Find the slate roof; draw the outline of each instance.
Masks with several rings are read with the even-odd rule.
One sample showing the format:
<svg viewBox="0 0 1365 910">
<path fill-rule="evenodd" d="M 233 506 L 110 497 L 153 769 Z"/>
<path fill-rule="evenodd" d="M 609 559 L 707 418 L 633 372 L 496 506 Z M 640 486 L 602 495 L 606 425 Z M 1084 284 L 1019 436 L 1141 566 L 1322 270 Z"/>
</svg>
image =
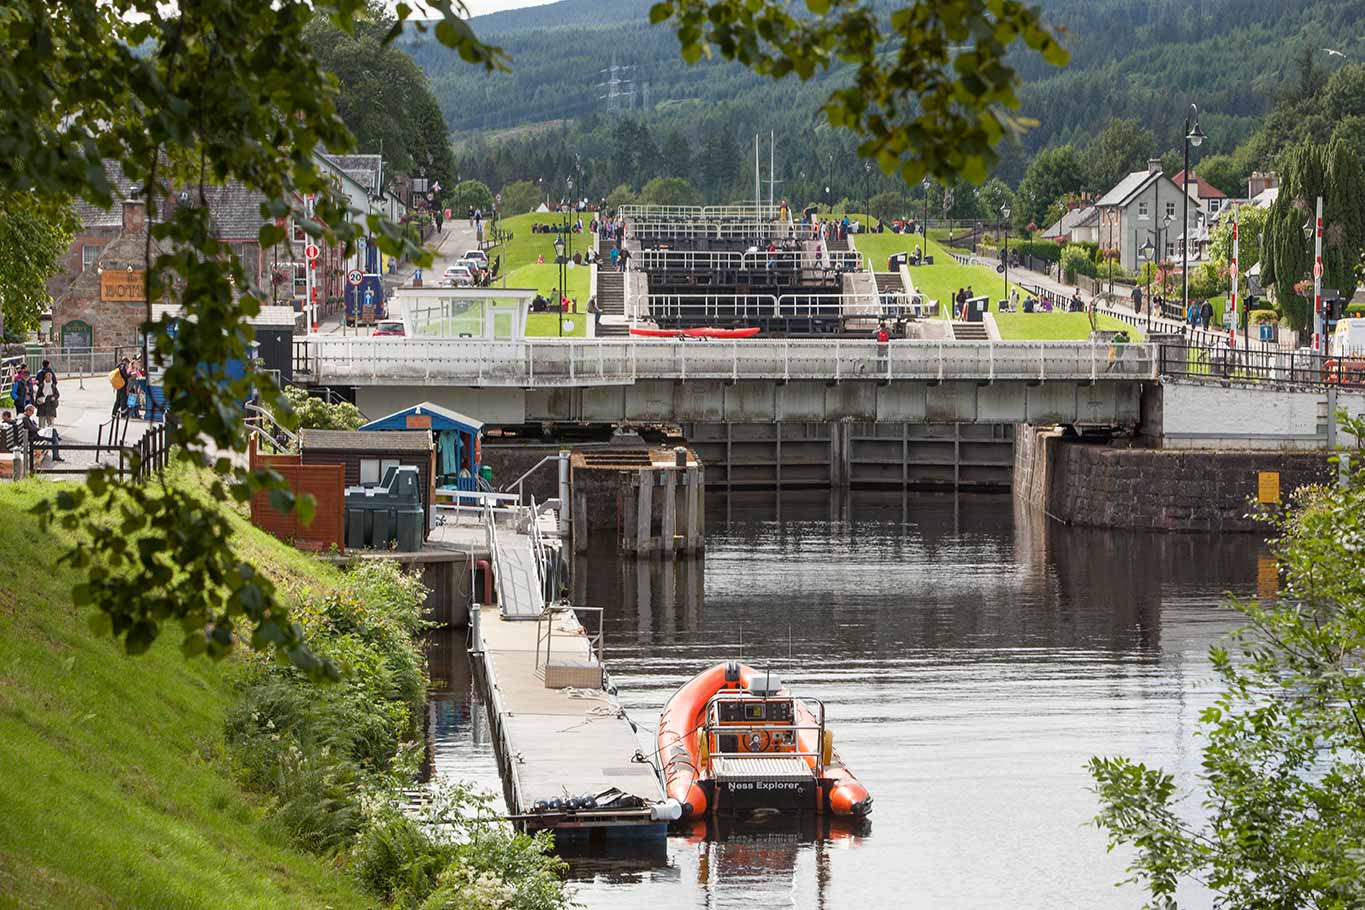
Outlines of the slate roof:
<svg viewBox="0 0 1365 910">
<path fill-rule="evenodd" d="M 377 431 L 342 431 L 311 429 L 300 430 L 301 448 L 306 449 L 363 453 L 384 453 L 399 452 L 426 453 L 432 450 L 434 444 L 431 432 L 427 430 Z"/>
<path fill-rule="evenodd" d="M 379 195 L 379 179 L 381 171 L 381 156 L 376 154 L 357 154 L 353 155 L 326 155 L 325 157 L 334 162 L 337 167 L 358 183 L 372 196 Z"/>
<path fill-rule="evenodd" d="M 259 229 L 267 220 L 261 215 L 260 206 L 266 201 L 264 194 L 251 190 L 240 184 L 235 183 L 226 185 L 205 187 L 205 196 L 218 240 L 228 241 L 257 241 Z M 198 193 L 192 193 L 190 201 L 194 202 Z"/>
<path fill-rule="evenodd" d="M 1135 195 L 1145 189 L 1154 181 L 1160 178 L 1161 174 L 1144 170 L 1130 173 L 1095 203 L 1095 207 L 1123 206 Z"/>
<path fill-rule="evenodd" d="M 104 163 L 104 170 L 112 186 L 113 201 L 110 208 L 104 209 L 93 203 L 79 198 L 74 201 L 73 207 L 76 217 L 84 228 L 117 227 L 122 226 L 122 202 L 127 199 L 140 197 L 140 188 L 125 176 L 117 162 L 107 159 Z"/>
<path fill-rule="evenodd" d="M 1087 226 L 1098 219 L 1098 209 L 1092 205 L 1087 205 L 1068 210 L 1060 220 L 1045 230 L 1043 234 L 1048 237 L 1062 236 L 1078 228 Z"/>
</svg>

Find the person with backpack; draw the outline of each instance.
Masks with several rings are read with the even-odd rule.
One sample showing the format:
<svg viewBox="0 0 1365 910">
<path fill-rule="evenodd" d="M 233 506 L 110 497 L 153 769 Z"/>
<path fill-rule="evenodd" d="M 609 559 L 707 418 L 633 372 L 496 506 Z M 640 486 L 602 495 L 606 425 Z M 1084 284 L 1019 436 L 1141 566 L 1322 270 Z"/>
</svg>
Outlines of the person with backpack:
<svg viewBox="0 0 1365 910">
<path fill-rule="evenodd" d="M 48 360 L 43 360 L 42 366 L 35 378 L 36 391 L 35 398 L 36 409 L 40 427 L 44 428 L 51 427 L 55 424 L 55 420 L 59 395 L 57 377 Z"/>
<path fill-rule="evenodd" d="M 109 373 L 109 380 L 115 392 L 115 398 L 111 416 L 120 416 L 127 411 L 129 376 L 129 358 L 123 357 L 116 368 Z"/>
</svg>

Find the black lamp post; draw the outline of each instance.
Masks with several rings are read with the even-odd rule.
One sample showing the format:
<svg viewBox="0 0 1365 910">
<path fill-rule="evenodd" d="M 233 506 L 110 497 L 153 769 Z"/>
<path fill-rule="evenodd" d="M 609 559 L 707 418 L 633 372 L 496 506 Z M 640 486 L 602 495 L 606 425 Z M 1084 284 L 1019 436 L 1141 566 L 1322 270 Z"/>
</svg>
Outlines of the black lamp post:
<svg viewBox="0 0 1365 910">
<path fill-rule="evenodd" d="M 928 176 L 922 181 L 922 186 L 924 190 L 924 212 L 921 237 L 921 251 L 920 261 L 922 265 L 926 262 L 927 254 L 927 216 L 929 199 L 928 196 L 929 184 L 930 182 Z"/>
<path fill-rule="evenodd" d="M 553 244 L 556 254 L 556 262 L 558 266 L 559 290 L 555 304 L 559 329 L 558 334 L 562 339 L 563 333 L 563 301 L 565 297 L 566 281 L 566 271 L 565 240 L 563 234 L 559 234 Z"/>
<path fill-rule="evenodd" d="M 1190 181 L 1190 146 L 1198 147 L 1205 137 L 1198 122 L 1198 110 L 1196 105 L 1191 104 L 1185 120 L 1184 147 L 1184 168 L 1180 190 L 1183 198 L 1182 263 L 1183 300 L 1184 312 L 1189 312 L 1188 266 L 1188 246 L 1190 227 L 1188 214 L 1189 204 L 1188 185 Z"/>
<path fill-rule="evenodd" d="M 1156 256 L 1156 248 L 1150 238 L 1138 250 L 1139 257 L 1150 263 L 1154 263 Z M 1151 316 L 1152 302 L 1150 286 L 1152 274 L 1155 267 L 1148 269 L 1146 286 L 1147 300 L 1147 332 L 1150 336 L 1151 328 Z"/>
<path fill-rule="evenodd" d="M 1008 242 L 1009 222 L 1011 210 L 1007 202 L 1001 206 L 1000 212 L 1002 216 L 1004 236 L 1004 300 L 1008 302 L 1010 289 L 1008 272 L 1009 266 L 1009 255 Z"/>
</svg>

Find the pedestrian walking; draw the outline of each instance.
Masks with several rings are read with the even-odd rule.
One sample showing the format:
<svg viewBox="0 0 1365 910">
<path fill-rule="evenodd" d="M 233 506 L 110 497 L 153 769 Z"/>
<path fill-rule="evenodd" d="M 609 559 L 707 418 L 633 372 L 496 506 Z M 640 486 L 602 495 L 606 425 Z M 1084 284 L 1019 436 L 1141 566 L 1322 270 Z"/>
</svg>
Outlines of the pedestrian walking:
<svg viewBox="0 0 1365 910">
<path fill-rule="evenodd" d="M 621 272 L 626 272 L 628 269 L 628 263 L 630 256 L 628 249 L 623 246 L 620 250 L 619 264 Z"/>
<path fill-rule="evenodd" d="M 1214 309 L 1210 301 L 1205 299 L 1200 307 L 1199 313 L 1203 329 L 1208 330 L 1212 320 Z"/>
<path fill-rule="evenodd" d="M 1143 296 L 1141 287 L 1134 286 L 1131 295 L 1134 313 L 1137 314 L 1141 312 L 1143 303 Z"/>
<path fill-rule="evenodd" d="M 40 427 L 49 427 L 54 426 L 59 395 L 57 377 L 48 360 L 43 360 L 41 368 L 35 377 L 35 392 L 34 403 L 36 404 Z"/>
<path fill-rule="evenodd" d="M 129 378 L 130 380 L 129 359 L 125 356 L 109 375 L 109 380 L 115 392 L 115 396 L 111 416 L 117 417 L 125 413 L 127 409 Z"/>
<path fill-rule="evenodd" d="M 588 311 L 591 315 L 593 319 L 594 329 L 595 336 L 600 326 L 602 311 L 595 295 L 590 297 L 588 305 Z"/>
</svg>

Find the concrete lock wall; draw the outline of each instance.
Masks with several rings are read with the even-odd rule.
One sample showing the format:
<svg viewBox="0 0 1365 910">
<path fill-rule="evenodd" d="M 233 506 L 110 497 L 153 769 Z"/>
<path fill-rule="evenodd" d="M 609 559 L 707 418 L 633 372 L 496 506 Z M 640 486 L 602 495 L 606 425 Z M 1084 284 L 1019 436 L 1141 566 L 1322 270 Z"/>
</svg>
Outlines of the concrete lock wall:
<svg viewBox="0 0 1365 910">
<path fill-rule="evenodd" d="M 1252 516 L 1264 475 L 1274 475 L 1282 503 L 1300 486 L 1332 482 L 1337 472 L 1326 451 L 1210 450 L 1122 448 L 1065 438 L 1061 430 L 1021 426 L 1015 436 L 1014 495 L 1063 523 L 1087 526 L 1188 532 L 1227 531 L 1264 533 L 1267 527 Z"/>
<path fill-rule="evenodd" d="M 922 424 L 903 422 L 779 422 L 683 423 L 684 436 L 706 465 L 709 486 L 735 489 L 863 487 L 901 486 L 920 489 L 1008 490 L 1011 484 L 1014 426 L 1007 424 Z"/>
</svg>

